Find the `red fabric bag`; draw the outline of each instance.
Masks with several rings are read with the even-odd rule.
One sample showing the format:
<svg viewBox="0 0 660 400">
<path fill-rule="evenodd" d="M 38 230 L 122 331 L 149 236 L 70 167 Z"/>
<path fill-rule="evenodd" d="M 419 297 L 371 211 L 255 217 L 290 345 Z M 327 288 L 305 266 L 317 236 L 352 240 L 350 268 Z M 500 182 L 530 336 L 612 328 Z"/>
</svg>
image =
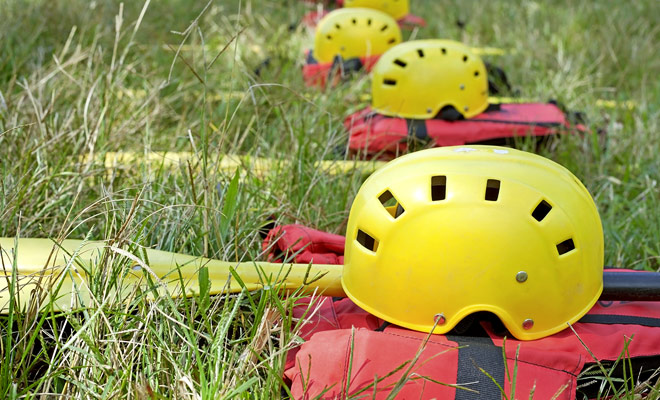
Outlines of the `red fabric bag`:
<svg viewBox="0 0 660 400">
<path fill-rule="evenodd" d="M 317 264 L 333 264 L 338 265 L 343 263 L 344 246 L 345 238 L 340 235 L 332 234 L 313 229 L 300 225 L 292 225 L 278 226 L 270 230 L 267 235 L 262 244 L 263 251 L 268 253 L 268 260 L 281 262 L 287 258 L 293 256 L 296 263 L 308 263 L 313 262 Z"/>
<path fill-rule="evenodd" d="M 330 82 L 330 86 L 334 86 L 338 84 L 340 80 L 352 72 L 361 71 L 370 72 L 380 57 L 380 55 L 371 56 L 345 60 L 338 56 L 333 62 L 327 63 L 319 63 L 313 56 L 312 51 L 307 51 L 306 56 L 306 63 L 302 66 L 303 78 L 306 86 L 325 88 Z"/>
<path fill-rule="evenodd" d="M 516 398 L 529 398 L 531 391 L 537 399 L 575 399 L 577 391 L 577 377 L 585 367 L 595 362 L 590 352 L 600 361 L 613 361 L 620 357 L 627 344 L 627 358 L 644 361 L 635 368 L 635 375 L 643 370 L 647 376 L 660 366 L 660 302 L 600 302 L 582 319 L 573 325 L 574 332 L 568 329 L 546 338 L 532 341 L 520 341 L 513 338 L 506 339 L 488 323 L 482 321 L 483 336 L 444 335 L 429 335 L 387 324 L 359 308 L 348 299 L 319 298 L 320 307 L 303 328 L 302 337 L 307 340 L 299 349 L 290 352 L 285 375 L 291 382 L 291 391 L 295 399 L 310 399 L 319 396 L 324 399 L 341 399 L 359 394 L 366 394 L 368 398 L 385 399 L 402 376 L 409 376 L 397 398 L 406 399 L 502 399 L 500 388 L 510 397 L 515 382 Z M 301 316 L 307 305 L 303 304 L 295 312 Z M 597 392 L 597 385 L 589 390 L 594 397 Z M 472 391 L 455 388 L 454 383 Z"/>
<path fill-rule="evenodd" d="M 512 391 L 514 370 L 516 396 L 527 399 L 532 389 L 537 399 L 575 399 L 577 391 L 577 377 L 585 368 L 596 363 L 591 354 L 601 361 L 618 360 L 627 344 L 627 357 L 634 363 L 634 373 L 646 376 L 660 367 L 660 302 L 599 302 L 572 328 L 539 340 L 523 341 L 504 337 L 507 331 L 487 321 L 475 325 L 482 335 L 431 335 L 427 341 L 427 334 L 391 325 L 361 309 L 349 299 L 321 297 L 316 299 L 304 298 L 294 310 L 294 317 L 307 319 L 299 333 L 306 343 L 288 353 L 285 375 L 290 380 L 292 393 L 296 399 L 321 398 L 343 398 L 360 393 L 372 395 L 375 386 L 375 399 L 385 399 L 394 386 L 404 375 L 410 378 L 398 394 L 398 398 L 476 399 L 501 399 L 500 386 L 509 396 Z M 264 250 L 274 249 L 281 254 L 299 253 L 293 258 L 295 262 L 343 263 L 344 237 L 319 231 L 299 225 L 287 225 L 272 229 L 264 242 Z M 582 394 L 597 395 L 597 384 L 581 389 Z M 462 385 L 473 391 L 455 388 L 454 384 Z M 416 362 L 412 362 L 421 350 L 421 354 Z M 310 309 L 317 311 L 307 316 Z"/>
<path fill-rule="evenodd" d="M 501 104 L 498 109 L 484 112 L 472 118 L 453 121 L 438 119 L 419 120 L 390 117 L 375 113 L 369 108 L 364 109 L 351 115 L 343 122 L 349 133 L 349 150 L 371 155 L 384 154 L 395 155 L 407 151 L 408 143 L 412 141 L 430 142 L 433 147 L 485 143 L 500 139 L 529 136 L 542 137 L 570 133 L 572 129 L 584 131 L 584 126 L 580 125 L 571 126 L 565 114 L 554 103 L 514 103 L 510 104 Z"/>
</svg>

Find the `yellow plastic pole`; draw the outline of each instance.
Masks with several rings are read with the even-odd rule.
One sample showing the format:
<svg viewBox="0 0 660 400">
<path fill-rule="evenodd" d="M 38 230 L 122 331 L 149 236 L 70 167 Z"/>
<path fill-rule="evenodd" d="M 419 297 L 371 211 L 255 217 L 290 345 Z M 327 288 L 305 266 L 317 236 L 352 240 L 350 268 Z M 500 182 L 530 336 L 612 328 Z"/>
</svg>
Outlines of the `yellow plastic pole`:
<svg viewBox="0 0 660 400">
<path fill-rule="evenodd" d="M 144 153 L 128 151 L 124 152 L 107 152 L 102 160 L 107 173 L 123 168 L 132 168 L 140 164 L 147 164 L 157 167 L 171 169 L 189 162 L 194 163 L 197 159 L 193 152 L 154 152 Z M 231 175 L 238 169 L 243 167 L 251 173 L 258 177 L 265 177 L 269 172 L 287 165 L 289 161 L 268 158 L 232 155 L 223 155 L 215 167 L 217 171 L 221 171 Z M 354 171 L 367 175 L 382 167 L 386 162 L 382 161 L 340 160 L 323 160 L 315 162 L 315 168 L 330 175 L 342 175 Z M 81 162 L 90 162 L 89 158 L 83 157 Z"/>
<path fill-rule="evenodd" d="M 9 311 L 12 294 L 17 308 L 23 310 L 33 307 L 41 309 L 52 301 L 55 310 L 70 310 L 93 306 L 97 307 L 109 299 L 119 302 L 127 301 L 137 293 L 136 288 L 148 290 L 151 298 L 164 295 L 172 297 L 191 296 L 200 292 L 199 272 L 202 267 L 208 267 L 210 294 L 232 293 L 240 292 L 243 288 L 231 271 L 238 276 L 248 291 L 271 287 L 291 291 L 301 289 L 306 293 L 315 292 L 331 296 L 345 296 L 341 284 L 342 265 L 283 264 L 263 262 L 249 262 L 235 263 L 157 250 L 147 249 L 143 255 L 138 256 L 98 241 L 64 240 L 60 245 L 49 239 L 26 239 L 0 238 L 1 263 L 0 280 L 0 312 L 5 313 Z M 128 262 L 103 263 L 112 267 L 113 271 L 103 270 L 99 267 L 102 257 L 112 255 Z M 119 279 L 116 285 L 110 284 L 114 278 Z M 153 293 L 154 287 L 159 294 Z"/>
</svg>

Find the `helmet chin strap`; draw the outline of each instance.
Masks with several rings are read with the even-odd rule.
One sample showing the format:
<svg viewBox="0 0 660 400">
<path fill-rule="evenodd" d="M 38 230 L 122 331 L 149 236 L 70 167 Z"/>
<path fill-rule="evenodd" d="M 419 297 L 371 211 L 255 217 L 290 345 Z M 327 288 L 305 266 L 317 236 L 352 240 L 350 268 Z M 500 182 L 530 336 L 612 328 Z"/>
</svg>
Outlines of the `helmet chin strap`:
<svg viewBox="0 0 660 400">
<path fill-rule="evenodd" d="M 440 111 L 436 117 L 436 118 L 447 121 L 456 121 L 465 119 L 463 115 L 463 114 L 458 111 L 452 106 L 444 106 Z"/>
</svg>

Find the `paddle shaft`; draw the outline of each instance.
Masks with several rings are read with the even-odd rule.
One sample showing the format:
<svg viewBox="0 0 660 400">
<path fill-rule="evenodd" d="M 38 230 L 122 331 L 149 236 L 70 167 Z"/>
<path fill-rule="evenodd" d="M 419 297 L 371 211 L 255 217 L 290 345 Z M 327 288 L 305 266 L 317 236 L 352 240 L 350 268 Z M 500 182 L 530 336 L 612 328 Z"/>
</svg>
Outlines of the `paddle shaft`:
<svg viewBox="0 0 660 400">
<path fill-rule="evenodd" d="M 330 296 L 345 296 L 341 283 L 342 265 L 283 264 L 263 262 L 247 262 L 239 263 L 215 260 L 163 251 L 147 249 L 139 257 L 101 242 L 85 242 L 78 240 L 66 240 L 58 245 L 48 239 L 26 239 L 0 238 L 1 262 L 0 269 L 0 312 L 7 312 L 10 296 L 8 288 L 12 284 L 17 290 L 19 307 L 27 307 L 31 292 L 36 288 L 46 288 L 61 286 L 55 303 L 57 308 L 68 309 L 79 305 L 79 301 L 94 303 L 88 287 L 88 274 L 109 274 L 96 268 L 104 251 L 124 260 L 124 269 L 115 272 L 122 276 L 120 286 L 128 292 L 136 285 L 143 284 L 149 276 L 164 293 L 174 297 L 192 295 L 200 291 L 199 272 L 203 266 L 207 268 L 209 279 L 209 294 L 215 294 L 274 288 L 292 291 L 301 289 L 306 293 L 314 292 Z M 603 275 L 604 289 L 600 299 L 611 301 L 660 301 L 660 273 L 606 270 Z M 76 293 L 76 299 L 72 300 L 72 293 Z M 71 262 L 73 253 L 76 261 Z"/>
<path fill-rule="evenodd" d="M 604 288 L 600 298 L 601 300 L 620 301 L 660 301 L 660 273 L 654 272 L 636 272 L 609 270 L 605 270 L 603 277 Z"/>
<path fill-rule="evenodd" d="M 48 239 L 26 239 L 0 238 L 0 312 L 7 313 L 12 297 L 21 310 L 38 304 L 39 309 L 52 300 L 54 308 L 64 310 L 96 305 L 108 300 L 99 298 L 99 288 L 119 301 L 135 295 L 137 287 L 149 289 L 155 298 L 154 289 L 158 294 L 173 297 L 190 296 L 205 290 L 210 294 L 233 293 L 249 290 L 270 289 L 322 294 L 330 296 L 345 296 L 340 282 L 342 266 L 332 265 L 286 264 L 262 262 L 228 262 L 157 250 L 145 249 L 137 252 L 137 256 L 119 248 L 112 247 L 103 242 L 85 242 L 78 240 L 65 240 L 59 245 Z M 199 274 L 203 267 L 208 273 L 208 282 L 201 282 Z M 102 264 L 103 257 L 114 257 L 112 262 Z"/>
<path fill-rule="evenodd" d="M 147 164 L 154 168 L 163 168 L 170 169 L 179 167 L 188 163 L 194 164 L 199 162 L 199 158 L 193 152 L 151 152 L 146 154 L 126 151 L 128 152 L 109 152 L 104 155 L 103 162 L 108 173 L 118 169 L 134 169 L 136 165 Z M 243 168 L 258 177 L 266 176 L 273 171 L 291 166 L 288 161 L 270 158 L 256 157 L 244 155 L 226 155 L 218 155 L 216 159 L 212 161 L 214 169 L 231 175 L 238 169 Z M 314 168 L 330 175 L 344 175 L 354 172 L 364 175 L 368 175 L 385 165 L 385 161 L 357 160 L 321 160 L 314 163 Z M 82 157 L 81 162 L 89 162 L 90 158 Z"/>
</svg>

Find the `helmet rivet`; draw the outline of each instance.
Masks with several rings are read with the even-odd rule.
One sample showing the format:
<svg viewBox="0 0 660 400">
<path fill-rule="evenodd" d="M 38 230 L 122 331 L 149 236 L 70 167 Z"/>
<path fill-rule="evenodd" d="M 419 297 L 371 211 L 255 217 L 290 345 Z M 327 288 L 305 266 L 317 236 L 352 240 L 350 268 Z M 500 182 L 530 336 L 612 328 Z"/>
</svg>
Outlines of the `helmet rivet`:
<svg viewBox="0 0 660 400">
<path fill-rule="evenodd" d="M 468 106 L 464 106 L 464 111 L 468 111 L 469 107 L 468 109 Z"/>
<path fill-rule="evenodd" d="M 427 108 L 426 112 L 430 114 L 431 112 L 432 114 L 432 109 L 431 108 Z"/>
<path fill-rule="evenodd" d="M 435 320 L 438 325 L 443 325 L 446 323 L 446 319 L 443 313 L 438 313 L 440 314 L 436 314 L 434 317 Z"/>
<path fill-rule="evenodd" d="M 532 328 L 534 324 L 534 321 L 531 319 L 525 319 L 522 324 L 523 329 L 528 330 Z"/>
<path fill-rule="evenodd" d="M 465 85 L 463 84 L 462 84 L 459 86 L 460 90 L 464 90 L 465 89 Z"/>
<path fill-rule="evenodd" d="M 521 271 L 516 274 L 516 278 L 517 282 L 521 283 L 525 282 L 528 278 L 528 275 L 526 271 Z"/>
</svg>

